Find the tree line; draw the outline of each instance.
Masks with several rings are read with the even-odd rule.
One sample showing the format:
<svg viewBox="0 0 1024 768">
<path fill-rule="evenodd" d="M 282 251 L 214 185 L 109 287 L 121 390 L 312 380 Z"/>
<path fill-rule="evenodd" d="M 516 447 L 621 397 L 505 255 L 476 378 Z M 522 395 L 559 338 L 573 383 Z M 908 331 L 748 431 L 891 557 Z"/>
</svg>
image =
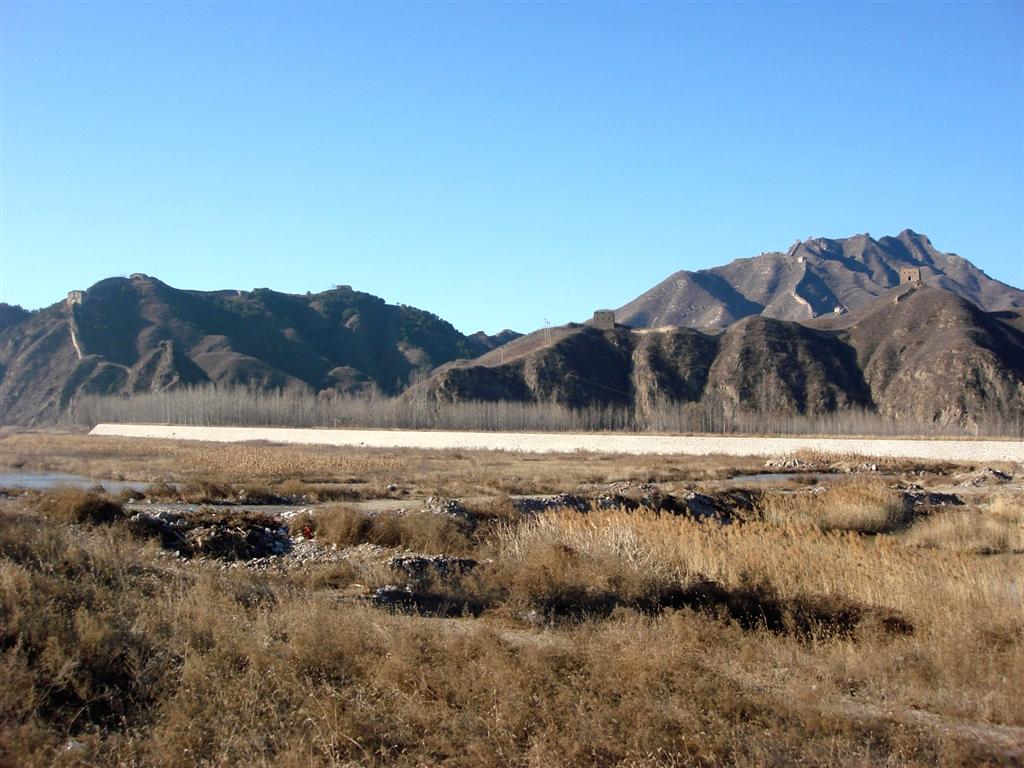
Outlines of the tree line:
<svg viewBox="0 0 1024 768">
<path fill-rule="evenodd" d="M 364 394 L 312 393 L 292 391 L 262 391 L 209 385 L 193 388 L 133 394 L 129 396 L 95 395 L 80 396 L 70 406 L 66 418 L 69 423 L 91 427 L 98 423 L 160 423 L 202 426 L 267 426 L 325 428 L 426 429 L 493 431 L 688 433 L 803 435 L 852 435 L 907 436 L 916 435 L 1024 437 L 1024 419 L 967 425 L 926 423 L 909 420 L 897 420 L 871 410 L 849 409 L 814 416 L 735 409 L 715 399 L 686 403 L 655 403 L 641 410 L 626 406 L 597 404 L 575 409 L 552 402 L 473 401 L 448 403 L 424 396 L 387 397 L 376 393 Z"/>
</svg>

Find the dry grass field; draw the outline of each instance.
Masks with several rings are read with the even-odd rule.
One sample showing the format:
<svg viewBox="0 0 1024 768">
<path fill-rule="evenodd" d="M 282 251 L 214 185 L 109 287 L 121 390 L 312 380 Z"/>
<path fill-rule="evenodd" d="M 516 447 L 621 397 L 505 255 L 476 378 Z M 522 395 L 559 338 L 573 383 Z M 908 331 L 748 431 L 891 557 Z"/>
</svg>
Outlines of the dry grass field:
<svg viewBox="0 0 1024 768">
<path fill-rule="evenodd" d="M 652 482 L 724 479 L 738 473 L 763 471 L 763 459 L 730 457 L 600 455 L 583 459 L 574 454 L 534 455 L 495 451 L 438 451 L 407 449 L 342 449 L 318 446 L 288 446 L 250 443 L 233 445 L 95 436 L 47 432 L 21 432 L 0 440 L 0 468 L 77 474 L 104 480 L 232 485 L 237 489 L 274 490 L 283 495 L 319 491 L 343 499 L 381 498 L 388 495 L 389 484 L 413 493 L 454 497 L 499 493 L 556 493 L 581 483 L 604 484 L 618 480 Z"/>
<path fill-rule="evenodd" d="M 0 505 L 0 765 L 548 766 L 907 766 L 1020 765 L 1024 754 L 1024 492 L 1020 467 L 999 467 L 1013 479 L 963 485 L 983 468 L 804 456 L 779 482 L 741 476 L 765 471 L 764 460 L 322 449 L 260 445 L 207 445 L 22 432 L 0 437 L 0 467 L 152 482 L 143 499 L 74 489 L 5 493 Z M 266 514 L 223 504 L 240 495 L 276 503 Z"/>
</svg>

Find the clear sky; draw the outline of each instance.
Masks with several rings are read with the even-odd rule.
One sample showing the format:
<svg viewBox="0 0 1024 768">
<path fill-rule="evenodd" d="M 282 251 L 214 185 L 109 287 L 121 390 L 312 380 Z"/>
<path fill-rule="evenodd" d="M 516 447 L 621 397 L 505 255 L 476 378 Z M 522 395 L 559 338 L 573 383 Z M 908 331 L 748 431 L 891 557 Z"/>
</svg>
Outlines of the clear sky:
<svg viewBox="0 0 1024 768">
<path fill-rule="evenodd" d="M 928 234 L 937 248 L 962 254 L 1002 281 L 1024 286 L 1024 3 L 447 4 L 3 2 L 0 61 L 0 299 L 35 309 L 108 276 L 144 271 L 176 287 L 320 291 L 339 283 L 435 312 L 465 331 L 534 328 L 588 317 L 595 307 L 618 307 L 678 269 L 697 269 L 788 246 L 799 237 L 895 234 L 906 227 Z"/>
</svg>

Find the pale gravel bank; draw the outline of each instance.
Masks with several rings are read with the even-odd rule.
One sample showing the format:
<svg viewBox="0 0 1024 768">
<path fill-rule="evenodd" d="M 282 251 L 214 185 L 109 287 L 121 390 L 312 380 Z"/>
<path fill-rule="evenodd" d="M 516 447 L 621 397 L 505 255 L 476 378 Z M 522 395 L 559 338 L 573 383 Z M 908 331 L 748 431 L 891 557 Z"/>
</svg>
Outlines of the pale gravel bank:
<svg viewBox="0 0 1024 768">
<path fill-rule="evenodd" d="M 534 453 L 574 452 L 637 454 L 669 454 L 754 456 L 777 457 L 805 450 L 837 454 L 986 463 L 1003 462 L 1024 463 L 1024 441 L 955 439 L 813 438 L 731 436 L 671 436 L 620 434 L 525 433 L 335 429 L 306 429 L 255 427 L 214 427 L 120 424 L 99 424 L 89 434 L 96 435 L 222 442 L 266 441 L 274 443 L 389 448 L 500 450 Z"/>
</svg>

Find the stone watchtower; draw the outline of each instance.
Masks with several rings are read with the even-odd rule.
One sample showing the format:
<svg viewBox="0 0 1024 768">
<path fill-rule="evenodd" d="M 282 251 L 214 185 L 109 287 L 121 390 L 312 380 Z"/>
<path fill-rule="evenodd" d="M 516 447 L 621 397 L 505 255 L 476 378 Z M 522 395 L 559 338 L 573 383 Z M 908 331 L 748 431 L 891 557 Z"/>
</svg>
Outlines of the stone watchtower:
<svg viewBox="0 0 1024 768">
<path fill-rule="evenodd" d="M 602 330 L 614 330 L 616 326 L 614 310 L 596 310 L 593 316 L 592 325 L 595 329 Z"/>
<path fill-rule="evenodd" d="M 84 292 L 80 290 L 73 290 L 68 292 L 66 302 L 69 307 L 82 304 Z"/>
<path fill-rule="evenodd" d="M 900 268 L 899 279 L 900 285 L 915 284 L 921 284 L 921 273 L 920 268 Z"/>
</svg>

